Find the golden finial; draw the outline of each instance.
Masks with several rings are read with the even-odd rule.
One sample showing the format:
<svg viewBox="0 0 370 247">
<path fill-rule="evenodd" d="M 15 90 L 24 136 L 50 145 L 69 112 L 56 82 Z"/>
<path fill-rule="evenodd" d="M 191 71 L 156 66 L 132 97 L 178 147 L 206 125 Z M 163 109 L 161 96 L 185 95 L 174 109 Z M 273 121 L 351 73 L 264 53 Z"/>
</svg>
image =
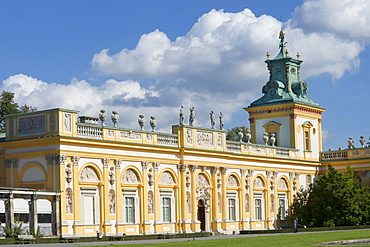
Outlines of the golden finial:
<svg viewBox="0 0 370 247">
<path fill-rule="evenodd" d="M 268 60 L 270 60 L 270 53 L 268 52 L 266 53 L 267 59 Z"/>
<path fill-rule="evenodd" d="M 296 55 L 298 61 L 299 59 L 300 61 L 300 55 L 298 51 Z"/>
<path fill-rule="evenodd" d="M 285 52 L 286 57 L 290 56 L 289 55 L 289 52 L 287 48 Z"/>
</svg>

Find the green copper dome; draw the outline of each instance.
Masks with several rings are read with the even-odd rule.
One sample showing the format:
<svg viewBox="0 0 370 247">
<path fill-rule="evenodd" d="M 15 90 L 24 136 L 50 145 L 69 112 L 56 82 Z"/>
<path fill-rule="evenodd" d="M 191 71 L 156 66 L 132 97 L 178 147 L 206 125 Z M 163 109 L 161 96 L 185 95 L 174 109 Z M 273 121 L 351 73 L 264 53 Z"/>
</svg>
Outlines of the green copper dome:
<svg viewBox="0 0 370 247">
<path fill-rule="evenodd" d="M 270 78 L 269 80 L 262 89 L 263 96 L 257 100 L 251 103 L 249 107 L 255 107 L 265 105 L 288 103 L 296 102 L 313 106 L 320 107 L 319 104 L 308 98 L 306 93 L 308 88 L 306 81 L 300 81 L 300 74 L 299 76 L 300 65 L 303 61 L 299 59 L 300 55 L 297 53 L 297 60 L 289 56 L 289 52 L 286 48 L 286 42 L 284 41 L 285 33 L 284 31 L 280 31 L 280 45 L 279 43 L 280 50 L 278 54 L 275 58 L 271 59 L 268 52 L 266 61 L 268 69 L 270 73 Z"/>
</svg>

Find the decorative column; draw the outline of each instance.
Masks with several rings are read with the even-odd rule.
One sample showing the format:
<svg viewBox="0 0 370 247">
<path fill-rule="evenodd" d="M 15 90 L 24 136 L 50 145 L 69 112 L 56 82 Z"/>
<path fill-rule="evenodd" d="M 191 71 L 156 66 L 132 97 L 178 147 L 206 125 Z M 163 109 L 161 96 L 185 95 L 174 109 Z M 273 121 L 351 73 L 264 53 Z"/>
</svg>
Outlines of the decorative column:
<svg viewBox="0 0 370 247">
<path fill-rule="evenodd" d="M 183 233 L 187 233 L 190 228 L 190 226 L 188 230 L 187 218 L 186 220 L 187 212 L 187 206 L 186 185 L 186 170 L 188 166 L 189 165 L 183 164 L 179 164 L 178 167 L 178 169 L 180 173 L 179 179 L 180 195 L 179 201 L 180 205 L 180 221 L 182 232 Z"/>
<path fill-rule="evenodd" d="M 141 197 L 141 204 L 142 206 L 140 210 L 142 222 L 142 227 L 141 231 L 144 235 L 145 234 L 150 232 L 150 222 L 148 216 L 149 212 L 148 211 L 148 168 L 149 162 L 147 161 L 143 161 L 142 163 L 141 161 L 142 171 L 142 178 Z"/>
<path fill-rule="evenodd" d="M 159 162 L 153 162 L 152 165 L 154 172 L 154 176 L 153 174 L 154 180 L 154 200 L 153 198 L 154 204 L 155 219 L 154 226 L 154 233 L 160 233 L 162 230 L 160 224 L 157 223 L 160 222 L 161 222 L 160 216 L 161 214 L 160 209 L 161 211 L 160 204 L 161 204 L 160 199 L 159 185 L 160 177 L 158 176 L 158 172 L 160 164 Z"/>
<path fill-rule="evenodd" d="M 265 198 L 266 202 L 265 219 L 265 227 L 267 227 L 267 229 L 270 229 L 271 225 L 271 220 L 270 216 L 271 208 L 271 199 L 270 190 L 269 186 L 271 181 L 270 179 L 272 172 L 273 171 L 266 171 L 266 189 Z"/>
<path fill-rule="evenodd" d="M 99 186 L 100 200 L 100 201 L 102 216 L 101 222 L 103 223 L 102 226 L 103 229 L 101 229 L 105 236 L 108 232 L 112 232 L 111 226 L 112 226 L 111 222 L 109 220 L 109 205 L 110 201 L 109 194 L 109 167 L 110 159 L 106 158 L 101 159 L 101 160 L 103 167 L 102 184 L 106 186 Z"/>
<path fill-rule="evenodd" d="M 118 159 L 115 159 L 114 161 L 115 171 L 116 181 L 115 185 L 116 185 L 115 189 L 116 193 L 116 232 L 119 233 L 123 233 L 124 231 L 124 229 L 123 224 L 124 226 L 123 217 L 123 207 L 122 203 L 123 203 L 122 199 L 121 178 L 121 168 L 122 160 Z"/>
<path fill-rule="evenodd" d="M 221 225 L 222 221 L 219 217 L 219 214 L 222 212 L 219 212 L 218 203 L 218 192 L 221 186 L 221 181 L 218 181 L 218 172 L 220 167 L 218 166 L 214 166 L 216 167 L 211 167 L 211 169 L 212 179 L 211 184 L 213 188 L 212 193 L 212 204 L 211 202 L 212 208 L 212 219 L 213 217 L 212 226 L 212 230 L 214 230 L 219 232 L 220 231 L 222 227 Z"/>
<path fill-rule="evenodd" d="M 223 229 L 227 229 L 228 228 L 226 223 L 228 219 L 228 212 L 227 193 L 227 178 L 226 174 L 228 169 L 228 167 L 221 167 L 221 171 L 222 189 L 222 193 L 221 191 L 222 199 L 222 227 Z"/>
<path fill-rule="evenodd" d="M 245 217 L 245 203 L 246 199 L 245 196 L 246 192 L 245 185 L 245 176 L 247 169 L 240 169 L 240 173 L 241 177 L 240 181 L 241 181 L 239 189 L 240 189 L 240 193 L 239 198 L 240 198 L 239 203 L 239 225 L 239 229 L 245 229 L 245 223 L 244 223 L 246 218 Z"/>
<path fill-rule="evenodd" d="M 54 155 L 46 155 L 45 158 L 47 165 L 47 173 L 49 178 L 47 182 L 46 189 L 46 190 L 55 191 L 57 190 L 57 186 L 56 185 L 57 181 L 56 174 L 56 168 L 54 162 Z"/>
<path fill-rule="evenodd" d="M 60 195 L 58 191 L 57 194 L 53 196 L 52 209 L 52 233 L 57 236 L 59 237 L 60 235 Z"/>
<path fill-rule="evenodd" d="M 6 226 L 9 228 L 14 229 L 14 223 L 15 219 L 14 218 L 14 197 L 12 192 L 11 191 L 8 195 L 7 199 L 5 202 Z"/>
<path fill-rule="evenodd" d="M 246 177 L 246 187 L 250 187 L 249 188 L 249 211 L 250 215 L 249 222 L 249 228 L 251 229 L 253 228 L 252 221 L 255 220 L 255 212 L 254 207 L 255 209 L 254 202 L 254 181 L 253 177 L 254 173 L 254 169 L 249 169 L 248 173 Z M 248 192 L 248 188 L 247 189 Z"/>
<path fill-rule="evenodd" d="M 192 218 L 191 223 L 193 232 L 199 232 L 200 230 L 200 226 L 197 215 L 198 210 L 197 206 L 196 187 L 196 176 L 195 176 L 198 166 L 199 165 L 191 165 L 190 168 L 191 176 L 190 174 L 191 186 L 191 206 Z"/>
<path fill-rule="evenodd" d="M 29 211 L 30 219 L 29 228 L 30 234 L 32 234 L 33 235 L 37 233 L 38 218 L 37 211 L 37 196 L 35 192 L 31 195 L 31 197 L 29 202 Z"/>
<path fill-rule="evenodd" d="M 274 171 L 270 179 L 270 191 L 271 196 L 270 200 L 271 200 L 270 214 L 272 214 L 272 216 L 271 216 L 273 221 L 276 221 L 276 216 L 278 205 L 278 196 L 276 182 L 277 182 L 276 179 L 278 175 L 278 171 Z"/>
</svg>

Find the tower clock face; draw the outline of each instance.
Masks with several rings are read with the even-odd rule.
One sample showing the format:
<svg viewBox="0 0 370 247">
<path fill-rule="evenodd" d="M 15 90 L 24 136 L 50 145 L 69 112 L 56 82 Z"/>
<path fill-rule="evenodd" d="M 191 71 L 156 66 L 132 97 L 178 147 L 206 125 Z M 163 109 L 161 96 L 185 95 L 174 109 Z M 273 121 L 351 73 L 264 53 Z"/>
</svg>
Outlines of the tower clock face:
<svg viewBox="0 0 370 247">
<path fill-rule="evenodd" d="M 276 89 L 271 89 L 269 92 L 270 96 L 275 96 L 276 94 Z"/>
</svg>

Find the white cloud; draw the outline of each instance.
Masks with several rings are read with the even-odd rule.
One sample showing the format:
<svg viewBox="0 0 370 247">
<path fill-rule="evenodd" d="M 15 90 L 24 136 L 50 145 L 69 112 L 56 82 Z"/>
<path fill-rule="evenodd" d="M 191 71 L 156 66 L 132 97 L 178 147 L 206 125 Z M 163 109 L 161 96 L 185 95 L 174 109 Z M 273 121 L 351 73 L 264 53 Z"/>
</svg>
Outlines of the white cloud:
<svg viewBox="0 0 370 247">
<path fill-rule="evenodd" d="M 271 16 L 265 15 L 257 17 L 248 8 L 238 13 L 227 13 L 222 10 L 213 10 L 201 16 L 185 36 L 178 37 L 172 41 L 162 32 L 158 30 L 142 35 L 136 47 L 131 50 L 124 48 L 116 54 L 109 54 L 109 49 L 104 49 L 99 53 L 95 54 L 91 62 L 92 66 L 98 73 L 113 78 L 127 78 L 123 81 L 109 79 L 100 87 L 92 86 L 88 81 L 73 79 L 69 85 L 47 83 L 25 75 L 14 75 L 3 82 L 3 89 L 16 93 L 17 102 L 36 106 L 40 109 L 58 107 L 80 110 L 83 115 L 97 116 L 100 109 L 105 109 L 109 113 L 113 110 L 120 111 L 120 127 L 138 128 L 137 115 L 144 114 L 148 120 L 150 115 L 156 115 L 159 125 L 158 130 L 168 130 L 170 125 L 178 123 L 178 112 L 181 104 L 187 109 L 195 105 L 197 115 L 196 126 L 209 126 L 209 114 L 211 110 L 225 113 L 225 123 L 231 120 L 232 115 L 239 111 L 261 95 L 261 89 L 268 79 L 268 72 L 264 61 L 267 50 L 273 56 L 278 53 L 280 22 Z M 329 74 L 335 79 L 342 77 L 344 73 L 355 70 L 360 63 L 359 54 L 364 48 L 362 40 L 366 39 L 370 32 L 362 35 L 358 32 L 331 22 L 319 21 L 326 12 L 337 19 L 335 11 L 330 9 L 329 0 L 313 1 L 307 1 L 300 7 L 296 9 L 293 19 L 286 24 L 286 41 L 293 57 L 299 51 L 304 62 L 301 71 L 303 80 L 310 82 L 309 77 L 325 73 Z M 367 13 L 368 7 L 363 1 L 359 1 L 351 14 Z M 365 32 L 370 25 L 361 24 L 368 22 L 365 16 L 361 21 L 359 29 Z M 320 11 L 315 7 L 320 1 L 322 5 Z M 315 31 L 315 25 L 319 25 L 317 19 L 321 26 Z M 344 38 L 346 32 L 352 39 Z M 247 124 L 247 113 L 243 124 Z M 313 14 L 314 18 L 309 19 Z M 349 12 L 346 17 L 350 17 Z"/>
<path fill-rule="evenodd" d="M 327 32 L 340 34 L 344 38 L 351 38 L 365 41 L 369 44 L 370 40 L 370 4 L 368 0 L 306 0 L 303 4 L 295 9 L 294 15 L 291 21 L 292 26 L 301 28 L 308 32 Z"/>
</svg>

